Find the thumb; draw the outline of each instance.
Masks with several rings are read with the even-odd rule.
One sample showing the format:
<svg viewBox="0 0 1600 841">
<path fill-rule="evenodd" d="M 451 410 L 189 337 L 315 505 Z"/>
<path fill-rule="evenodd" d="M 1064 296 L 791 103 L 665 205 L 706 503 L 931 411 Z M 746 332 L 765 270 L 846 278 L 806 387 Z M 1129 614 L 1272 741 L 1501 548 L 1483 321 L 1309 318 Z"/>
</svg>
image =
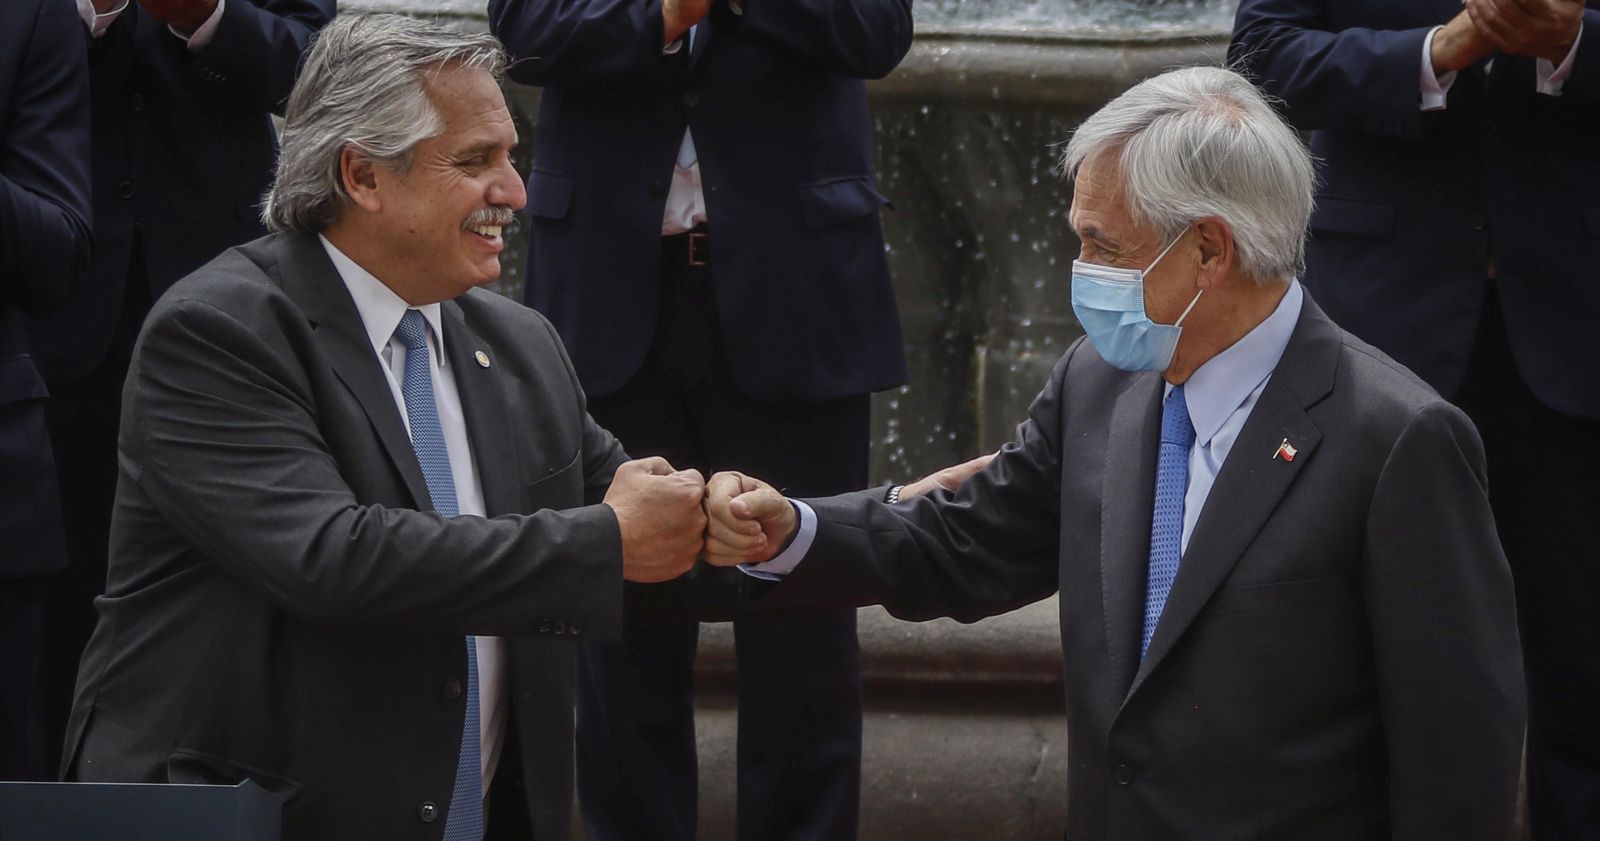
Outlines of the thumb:
<svg viewBox="0 0 1600 841">
<path fill-rule="evenodd" d="M 730 511 L 738 518 L 746 520 L 754 520 L 767 523 L 785 516 L 790 509 L 790 501 L 768 487 L 740 494 L 730 504 Z"/>
</svg>

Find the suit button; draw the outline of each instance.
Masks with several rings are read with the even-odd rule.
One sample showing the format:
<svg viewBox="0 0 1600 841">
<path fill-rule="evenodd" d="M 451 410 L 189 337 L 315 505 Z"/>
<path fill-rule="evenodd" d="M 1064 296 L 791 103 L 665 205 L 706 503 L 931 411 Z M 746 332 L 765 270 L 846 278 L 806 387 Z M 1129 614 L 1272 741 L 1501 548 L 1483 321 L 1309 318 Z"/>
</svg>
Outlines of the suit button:
<svg viewBox="0 0 1600 841">
<path fill-rule="evenodd" d="M 425 823 L 431 823 L 437 820 L 438 816 L 438 809 L 433 802 L 425 802 L 418 807 L 418 816 L 421 821 Z"/>
<path fill-rule="evenodd" d="M 128 102 L 130 110 L 136 113 L 142 111 L 144 107 L 144 99 L 141 94 L 136 93 L 131 95 Z"/>
<path fill-rule="evenodd" d="M 454 679 L 445 682 L 442 687 L 442 694 L 445 699 L 453 701 L 459 699 L 462 694 L 462 686 L 460 682 Z"/>
<path fill-rule="evenodd" d="M 699 91 L 695 90 L 689 90 L 684 93 L 682 99 L 684 105 L 690 108 L 696 107 L 701 102 L 701 95 Z"/>
<path fill-rule="evenodd" d="M 123 199 L 131 199 L 135 194 L 134 186 L 131 181 L 121 181 L 117 186 L 117 194 Z"/>
<path fill-rule="evenodd" d="M 1473 230 L 1480 232 L 1487 230 L 1487 221 L 1485 215 L 1480 213 L 1473 216 L 1471 224 Z"/>
<path fill-rule="evenodd" d="M 572 620 L 569 624 L 570 631 L 574 635 L 579 635 L 582 631 L 582 622 L 579 620 Z"/>
<path fill-rule="evenodd" d="M 550 632 L 550 622 L 547 620 L 541 620 L 538 627 L 537 632 L 541 634 L 546 634 Z"/>
<path fill-rule="evenodd" d="M 1481 129 L 1484 134 L 1490 136 L 1495 135 L 1498 130 L 1498 126 L 1496 122 L 1492 121 L 1487 121 L 1482 124 Z"/>
<path fill-rule="evenodd" d="M 1134 780 L 1134 773 L 1127 765 L 1118 765 L 1113 768 L 1112 776 L 1114 781 L 1119 785 L 1125 786 L 1131 784 Z"/>
<path fill-rule="evenodd" d="M 556 620 L 554 628 L 557 635 L 564 635 L 567 631 L 567 623 L 563 620 Z"/>
</svg>

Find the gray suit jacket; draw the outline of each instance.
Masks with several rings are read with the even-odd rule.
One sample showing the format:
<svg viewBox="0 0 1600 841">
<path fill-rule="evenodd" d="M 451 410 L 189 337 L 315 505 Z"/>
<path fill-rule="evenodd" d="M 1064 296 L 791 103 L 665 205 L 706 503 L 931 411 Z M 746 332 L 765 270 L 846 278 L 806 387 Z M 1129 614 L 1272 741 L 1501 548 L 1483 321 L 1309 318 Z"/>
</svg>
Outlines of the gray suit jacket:
<svg viewBox="0 0 1600 841">
<path fill-rule="evenodd" d="M 456 375 L 489 518 L 436 516 L 398 410 L 344 285 L 314 236 L 272 235 L 224 253 L 164 295 L 145 325 L 126 386 L 108 587 L 80 674 L 63 769 L 69 779 L 147 782 L 235 782 L 248 776 L 287 795 L 285 839 L 438 839 L 442 835 L 463 724 L 464 633 L 508 636 L 509 690 L 522 764 L 503 763 L 499 775 L 522 778 L 536 838 L 566 838 L 571 791 L 574 640 L 617 631 L 622 599 L 620 534 L 612 511 L 597 503 L 623 455 L 615 441 L 588 418 L 577 381 L 556 336 L 542 316 L 485 290 L 471 292 L 443 306 L 445 351 Z M 481 349 L 492 362 L 484 368 L 473 357 Z"/>
<path fill-rule="evenodd" d="M 1068 350 L 1013 441 L 989 467 L 956 492 L 887 507 L 875 493 L 813 501 L 821 522 L 815 544 L 796 571 L 760 600 L 793 604 L 880 603 L 906 619 L 948 616 L 971 622 L 1060 592 L 1069 757 L 1068 841 L 1367 840 L 1503 841 L 1508 835 L 1516 795 L 1525 706 L 1511 582 L 1487 504 L 1482 446 L 1470 422 L 1406 370 L 1337 327 L 1308 299 L 1284 356 L 1225 462 L 1196 525 L 1147 657 L 1139 657 L 1162 393 L 1161 377 L 1113 370 L 1083 341 Z M 1292 461 L 1273 457 L 1285 437 L 1298 451 Z"/>
</svg>

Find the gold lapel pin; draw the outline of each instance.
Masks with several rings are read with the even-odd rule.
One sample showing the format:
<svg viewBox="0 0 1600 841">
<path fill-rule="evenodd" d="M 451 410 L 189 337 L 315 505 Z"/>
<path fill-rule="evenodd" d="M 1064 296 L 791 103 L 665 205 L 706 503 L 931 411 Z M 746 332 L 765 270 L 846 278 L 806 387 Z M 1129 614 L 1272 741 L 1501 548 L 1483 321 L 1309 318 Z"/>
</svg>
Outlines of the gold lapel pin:
<svg viewBox="0 0 1600 841">
<path fill-rule="evenodd" d="M 1273 457 L 1273 461 L 1281 458 L 1286 462 L 1293 462 L 1297 454 L 1297 448 L 1290 444 L 1288 439 L 1284 438 L 1278 447 Z"/>
<path fill-rule="evenodd" d="M 481 350 L 475 352 L 474 356 L 478 364 L 483 368 L 489 368 L 491 363 L 487 354 Z"/>
</svg>

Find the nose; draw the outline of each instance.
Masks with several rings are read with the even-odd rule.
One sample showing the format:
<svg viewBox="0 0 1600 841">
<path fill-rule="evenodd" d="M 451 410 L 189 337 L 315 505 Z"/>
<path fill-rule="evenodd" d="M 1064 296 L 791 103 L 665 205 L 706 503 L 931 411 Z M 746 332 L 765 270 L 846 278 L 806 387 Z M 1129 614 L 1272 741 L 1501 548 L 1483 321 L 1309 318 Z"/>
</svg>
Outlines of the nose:
<svg viewBox="0 0 1600 841">
<path fill-rule="evenodd" d="M 515 210 L 521 210 L 526 204 L 526 187 L 523 178 L 516 170 L 507 156 L 498 168 L 497 175 L 491 183 L 486 198 L 491 205 L 505 206 Z"/>
</svg>

